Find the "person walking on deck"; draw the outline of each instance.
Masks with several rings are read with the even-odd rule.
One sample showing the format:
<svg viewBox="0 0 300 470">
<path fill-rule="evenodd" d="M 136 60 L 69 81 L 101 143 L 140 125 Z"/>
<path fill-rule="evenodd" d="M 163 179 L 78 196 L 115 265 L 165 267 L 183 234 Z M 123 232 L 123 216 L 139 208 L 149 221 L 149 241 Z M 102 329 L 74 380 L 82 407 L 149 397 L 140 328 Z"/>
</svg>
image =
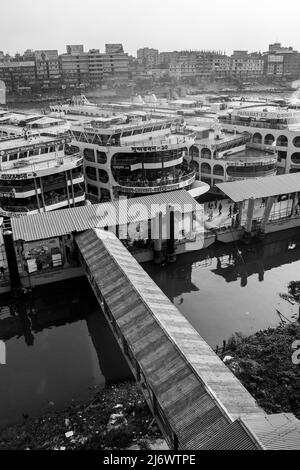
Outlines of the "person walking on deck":
<svg viewBox="0 0 300 470">
<path fill-rule="evenodd" d="M 220 201 L 219 206 L 219 215 L 223 214 L 222 213 L 222 205 Z"/>
</svg>

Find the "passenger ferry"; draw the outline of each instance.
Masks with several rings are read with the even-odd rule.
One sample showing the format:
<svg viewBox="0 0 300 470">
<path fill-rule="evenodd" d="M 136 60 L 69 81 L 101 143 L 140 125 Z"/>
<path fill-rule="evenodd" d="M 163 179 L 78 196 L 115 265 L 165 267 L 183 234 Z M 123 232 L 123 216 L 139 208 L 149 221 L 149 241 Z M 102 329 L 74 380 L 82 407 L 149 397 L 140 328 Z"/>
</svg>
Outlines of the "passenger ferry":
<svg viewBox="0 0 300 470">
<path fill-rule="evenodd" d="M 123 196 L 130 197 L 179 189 L 191 189 L 196 177 L 195 170 L 188 162 L 188 155 L 190 147 L 195 143 L 192 135 L 187 135 L 173 120 L 163 119 L 129 119 L 124 123 L 123 118 L 117 125 L 115 115 L 111 118 L 96 118 L 87 124 L 74 123 L 70 129 L 72 144 L 78 147 L 84 157 L 87 196 L 94 202 L 118 199 Z"/>
<path fill-rule="evenodd" d="M 46 133 L 31 133 L 23 130 L 23 135 L 18 135 L 14 137 L 2 137 L 0 141 L 0 200 L 1 216 L 44 212 L 67 207 L 71 207 L 84 204 L 85 200 L 83 165 L 83 159 L 79 152 L 70 145 L 71 138 L 67 135 L 53 136 Z"/>
<path fill-rule="evenodd" d="M 300 171 L 300 110 L 294 109 L 288 106 L 282 107 L 275 104 L 269 104 L 253 105 L 246 102 L 219 115 L 219 121 L 223 129 L 233 132 L 248 132 L 251 136 L 251 141 L 252 146 L 258 149 L 264 149 L 267 147 L 275 150 L 278 154 L 278 173 L 294 173 Z"/>
<path fill-rule="evenodd" d="M 195 132 L 195 144 L 190 148 L 189 155 L 189 162 L 194 168 L 199 179 L 213 187 L 218 183 L 237 180 L 269 176 L 273 176 L 277 174 L 277 169 L 278 153 L 274 146 L 262 146 L 259 148 L 252 142 L 252 138 L 249 132 L 224 131 L 220 123 L 215 119 L 214 123 L 209 127 L 203 127 L 187 126 L 187 128 Z"/>
</svg>

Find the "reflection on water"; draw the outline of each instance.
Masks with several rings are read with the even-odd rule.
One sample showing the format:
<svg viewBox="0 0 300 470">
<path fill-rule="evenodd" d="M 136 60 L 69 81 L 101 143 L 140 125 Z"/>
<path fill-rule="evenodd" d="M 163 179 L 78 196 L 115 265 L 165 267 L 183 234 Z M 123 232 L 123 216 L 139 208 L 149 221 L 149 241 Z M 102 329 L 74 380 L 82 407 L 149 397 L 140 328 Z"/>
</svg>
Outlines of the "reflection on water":
<svg viewBox="0 0 300 470">
<path fill-rule="evenodd" d="M 203 338 L 213 347 L 220 344 L 234 332 L 241 332 L 247 335 L 270 326 L 275 326 L 285 317 L 293 320 L 298 311 L 296 306 L 281 298 L 279 294 L 287 292 L 287 286 L 290 280 L 300 280 L 300 234 L 299 229 L 268 235 L 264 242 L 259 242 L 248 246 L 238 243 L 214 245 L 208 249 L 178 257 L 176 264 L 161 268 L 149 263 L 142 265 L 160 287 L 192 324 Z M 280 318 L 278 311 L 285 316 Z"/>
<path fill-rule="evenodd" d="M 4 295 L 0 296 L 0 339 L 6 341 L 7 353 L 7 365 L 0 365 L 0 426 L 20 421 L 23 415 L 39 415 L 54 408 L 58 409 L 69 404 L 72 399 L 78 401 L 87 397 L 93 385 L 104 385 L 105 380 L 113 381 L 130 376 L 130 372 L 110 329 L 103 316 L 86 279 L 79 279 L 38 288 L 20 301 Z M 149 262 L 143 266 L 167 295 L 173 301 L 212 348 L 237 331 L 249 334 L 264 328 L 277 325 L 280 321 L 279 312 L 286 318 L 293 319 L 298 307 L 281 298 L 279 294 L 287 292 L 287 286 L 290 281 L 300 279 L 300 234 L 298 230 L 269 235 L 265 241 L 246 246 L 239 243 L 214 245 L 208 249 L 179 256 L 176 263 L 161 268 Z"/>
<path fill-rule="evenodd" d="M 85 278 L 61 283 L 36 289 L 20 302 L 3 295 L 0 299 L 0 338 L 6 342 L 6 365 L 0 366 L 0 427 L 18 421 L 25 415 L 37 415 L 54 408 L 58 409 L 69 404 L 73 400 L 78 401 L 87 397 L 94 385 L 104 385 L 106 380 L 111 381 L 129 376 L 129 371 L 111 331 L 99 309 L 97 302 Z"/>
</svg>

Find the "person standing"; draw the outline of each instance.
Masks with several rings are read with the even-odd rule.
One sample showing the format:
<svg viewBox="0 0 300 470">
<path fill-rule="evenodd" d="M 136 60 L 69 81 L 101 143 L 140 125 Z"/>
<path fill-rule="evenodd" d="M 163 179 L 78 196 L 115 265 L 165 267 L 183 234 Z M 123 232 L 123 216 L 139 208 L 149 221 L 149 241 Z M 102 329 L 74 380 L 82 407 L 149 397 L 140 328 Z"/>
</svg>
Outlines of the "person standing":
<svg viewBox="0 0 300 470">
<path fill-rule="evenodd" d="M 0 270 L 1 278 L 4 279 L 5 277 L 5 270 L 3 265 L 1 265 Z"/>
<path fill-rule="evenodd" d="M 219 215 L 223 214 L 222 213 L 222 205 L 220 201 L 219 206 Z"/>
<path fill-rule="evenodd" d="M 232 215 L 232 207 L 230 204 L 229 209 L 229 216 L 231 219 Z"/>
</svg>

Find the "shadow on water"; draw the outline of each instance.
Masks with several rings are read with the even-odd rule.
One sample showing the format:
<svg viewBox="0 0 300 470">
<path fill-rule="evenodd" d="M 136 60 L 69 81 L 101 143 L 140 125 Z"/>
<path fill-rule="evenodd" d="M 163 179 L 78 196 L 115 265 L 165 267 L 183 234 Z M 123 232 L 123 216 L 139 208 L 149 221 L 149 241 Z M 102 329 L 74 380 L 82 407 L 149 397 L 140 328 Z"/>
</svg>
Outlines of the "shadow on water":
<svg viewBox="0 0 300 470">
<path fill-rule="evenodd" d="M 117 343 L 99 307 L 96 299 L 86 279 L 82 278 L 37 288 L 18 301 L 5 294 L 0 297 L 0 339 L 6 342 L 6 365 L 0 365 L 0 427 L 17 421 L 28 415 L 37 415 L 54 408 L 58 409 L 69 404 L 72 400 L 76 402 L 88 397 L 94 385 L 103 386 L 106 381 L 116 381 L 130 376 L 130 372 Z"/>
<path fill-rule="evenodd" d="M 245 334 L 251 334 L 261 329 L 277 325 L 280 320 L 278 315 L 277 310 L 292 319 L 296 309 L 281 298 L 279 294 L 287 292 L 287 286 L 290 281 L 300 279 L 300 232 L 298 228 L 291 230 L 268 235 L 263 242 L 255 242 L 250 245 L 245 245 L 239 242 L 227 244 L 219 243 L 213 245 L 207 249 L 196 252 L 192 252 L 177 258 L 177 262 L 163 267 L 156 266 L 152 263 L 143 264 L 144 268 L 163 291 L 177 306 L 209 344 L 214 347 L 235 332 L 241 332 Z"/>
</svg>

